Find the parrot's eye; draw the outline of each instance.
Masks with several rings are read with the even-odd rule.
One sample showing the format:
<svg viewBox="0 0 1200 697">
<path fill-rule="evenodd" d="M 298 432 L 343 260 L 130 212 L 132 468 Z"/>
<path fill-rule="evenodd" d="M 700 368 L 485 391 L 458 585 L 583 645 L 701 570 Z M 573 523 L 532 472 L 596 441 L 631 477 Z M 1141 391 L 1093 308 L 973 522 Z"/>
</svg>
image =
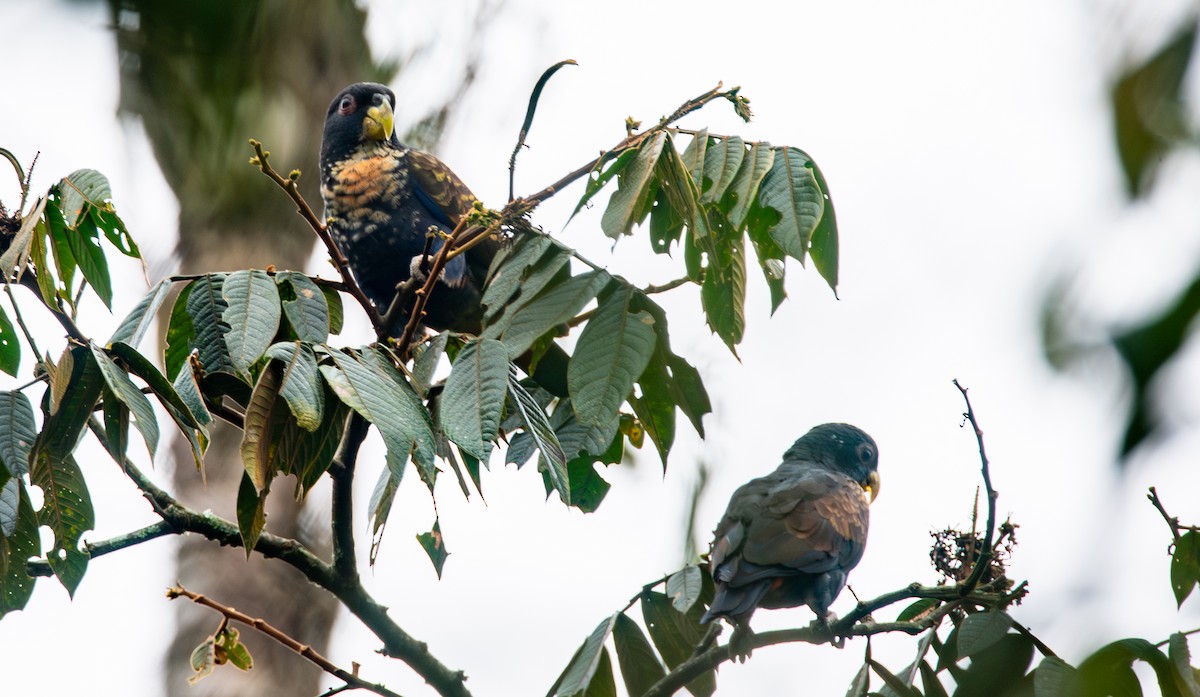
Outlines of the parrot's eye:
<svg viewBox="0 0 1200 697">
<path fill-rule="evenodd" d="M 861 463 L 869 463 L 874 460 L 875 455 L 874 450 L 869 445 L 863 444 L 858 447 L 858 453 Z"/>
<path fill-rule="evenodd" d="M 339 103 L 338 110 L 339 115 L 347 115 L 353 112 L 355 108 L 355 98 L 351 95 L 344 95 Z"/>
</svg>

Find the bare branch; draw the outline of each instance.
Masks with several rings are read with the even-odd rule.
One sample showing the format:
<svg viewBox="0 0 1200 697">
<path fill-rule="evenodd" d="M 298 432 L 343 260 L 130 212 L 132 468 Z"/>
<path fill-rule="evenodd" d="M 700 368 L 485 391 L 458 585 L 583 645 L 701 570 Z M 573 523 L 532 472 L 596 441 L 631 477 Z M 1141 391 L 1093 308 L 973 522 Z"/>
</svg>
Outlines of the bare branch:
<svg viewBox="0 0 1200 697">
<path fill-rule="evenodd" d="M 87 542 L 84 546 L 89 558 L 92 559 L 167 535 L 178 534 L 179 530 L 164 520 L 134 531 L 95 543 Z M 54 573 L 46 559 L 31 559 L 27 565 L 27 571 L 30 576 L 50 576 Z"/>
<path fill-rule="evenodd" d="M 181 597 L 185 597 L 200 605 L 210 608 L 222 614 L 226 619 L 238 622 L 250 627 L 276 641 L 354 688 L 368 690 L 384 697 L 401 697 L 398 693 L 394 692 L 379 684 L 366 681 L 356 675 L 337 666 L 309 646 L 300 642 L 262 619 L 253 617 L 205 596 L 188 590 L 181 585 L 177 585 L 167 590 L 167 597 L 172 600 Z"/>
<path fill-rule="evenodd" d="M 992 485 L 990 477 L 989 461 L 986 454 L 983 438 L 983 433 L 978 423 L 968 396 L 968 390 L 955 379 L 953 383 L 963 396 L 967 410 L 963 416 L 972 425 L 977 442 L 981 461 L 981 472 L 987 495 L 988 515 L 982 553 L 966 581 L 959 586 L 960 593 L 964 596 L 972 591 L 982 578 L 995 556 L 993 545 L 995 531 L 996 503 L 998 496 Z"/>
</svg>

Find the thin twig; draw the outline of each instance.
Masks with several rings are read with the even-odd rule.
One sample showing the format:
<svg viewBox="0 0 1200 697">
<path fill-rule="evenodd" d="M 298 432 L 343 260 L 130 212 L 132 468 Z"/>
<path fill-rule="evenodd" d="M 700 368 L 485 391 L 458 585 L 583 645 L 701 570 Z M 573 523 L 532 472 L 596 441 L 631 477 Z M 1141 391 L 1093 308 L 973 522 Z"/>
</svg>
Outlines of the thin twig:
<svg viewBox="0 0 1200 697">
<path fill-rule="evenodd" d="M 87 542 L 84 546 L 89 558 L 92 559 L 164 536 L 178 533 L 174 526 L 164 520 L 129 533 L 94 543 Z M 27 564 L 27 571 L 30 576 L 51 576 L 54 572 L 46 559 L 31 559 Z"/>
<path fill-rule="evenodd" d="M 68 336 L 82 344 L 88 343 L 88 338 L 70 317 L 60 308 L 56 308 L 43 303 L 44 305 L 66 331 Z M 32 271 L 22 274 L 18 282 L 36 294 L 41 298 L 41 292 L 37 285 L 37 281 Z"/>
<path fill-rule="evenodd" d="M 980 456 L 982 477 L 987 495 L 988 511 L 987 525 L 982 552 L 967 580 L 959 586 L 960 594 L 965 595 L 971 592 L 982 578 L 995 556 L 993 545 L 995 529 L 996 503 L 998 496 L 992 485 L 990 475 L 989 462 L 985 449 L 982 430 L 978 423 L 968 396 L 968 390 L 955 379 L 952 383 L 961 393 L 966 405 L 964 417 L 972 426 L 977 442 Z"/>
<path fill-rule="evenodd" d="M 304 644 L 260 618 L 253 617 L 201 594 L 190 591 L 178 583 L 167 590 L 167 597 L 173 600 L 179 597 L 187 598 L 195 603 L 215 610 L 228 620 L 236 621 L 252 628 L 296 653 L 325 671 L 358 689 L 368 690 L 384 697 L 401 697 L 398 693 L 388 689 L 380 684 L 369 682 L 337 666 L 316 651 L 311 646 Z"/>
<path fill-rule="evenodd" d="M 1181 527 L 1180 522 L 1178 517 L 1170 516 L 1161 502 L 1155 487 L 1151 485 L 1147 497 L 1160 513 L 1170 529 L 1176 544 L 1180 541 L 1181 537 L 1180 531 Z"/>
<path fill-rule="evenodd" d="M 12 293 L 10 281 L 6 277 L 4 280 L 4 287 L 10 301 L 18 323 L 33 354 L 39 358 L 42 356 L 32 335 L 25 322 L 14 294 Z"/>
<path fill-rule="evenodd" d="M 294 170 L 288 178 L 284 178 L 269 165 L 269 151 L 265 150 L 259 141 L 251 139 L 250 143 L 255 152 L 255 156 L 250 163 L 256 166 L 286 192 L 297 206 L 298 213 L 302 216 L 325 246 L 345 285 L 345 289 L 365 310 L 375 329 L 379 330 L 380 322 L 379 312 L 365 295 L 351 274 L 347 260 L 323 223 L 316 215 L 300 193 L 297 184 L 300 174 L 298 170 Z"/>
</svg>

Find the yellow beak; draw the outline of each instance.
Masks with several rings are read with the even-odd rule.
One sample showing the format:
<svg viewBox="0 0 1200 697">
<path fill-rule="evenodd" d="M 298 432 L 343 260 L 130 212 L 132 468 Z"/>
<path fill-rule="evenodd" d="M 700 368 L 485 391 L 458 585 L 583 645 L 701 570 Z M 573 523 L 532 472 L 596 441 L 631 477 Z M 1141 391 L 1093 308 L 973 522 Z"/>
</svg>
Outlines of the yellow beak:
<svg viewBox="0 0 1200 697">
<path fill-rule="evenodd" d="M 872 471 L 869 475 L 866 481 L 862 485 L 871 502 L 873 502 L 879 493 L 880 485 L 880 478 L 877 471 Z"/>
<path fill-rule="evenodd" d="M 390 139 L 394 128 L 394 115 L 389 101 L 385 98 L 380 106 L 369 106 L 363 121 L 363 133 L 366 138 L 379 141 L 385 141 Z"/>
</svg>

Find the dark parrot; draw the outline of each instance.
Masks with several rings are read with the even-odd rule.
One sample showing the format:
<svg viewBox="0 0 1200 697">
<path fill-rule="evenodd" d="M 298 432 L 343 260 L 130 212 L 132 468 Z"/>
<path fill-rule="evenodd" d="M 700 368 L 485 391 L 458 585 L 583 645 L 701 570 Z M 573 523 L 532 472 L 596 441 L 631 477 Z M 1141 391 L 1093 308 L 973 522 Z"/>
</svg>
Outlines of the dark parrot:
<svg viewBox="0 0 1200 697">
<path fill-rule="evenodd" d="M 808 605 L 822 623 L 830 620 L 829 608 L 843 588 L 849 572 L 863 556 L 868 529 L 868 506 L 879 492 L 878 449 L 871 436 L 850 424 L 832 423 L 817 426 L 796 441 L 784 454 L 782 464 L 771 474 L 751 481 L 736 490 L 715 532 L 710 552 L 710 568 L 715 584 L 715 598 L 701 621 L 706 623 L 717 617 L 727 617 L 740 632 L 749 632 L 748 621 L 757 608 L 781 608 Z"/>
<path fill-rule="evenodd" d="M 463 216 L 471 211 L 476 198 L 460 178 L 435 156 L 402 145 L 394 132 L 395 94 L 386 86 L 373 83 L 356 83 L 344 89 L 330 104 L 325 121 L 321 155 L 322 194 L 329 231 L 346 258 L 355 280 L 382 315 L 396 294 L 396 286 L 419 271 L 427 245 L 431 260 Z M 482 315 L 480 300 L 487 270 L 501 243 L 493 237 L 448 262 L 425 307 L 424 325 L 440 330 L 445 329 L 479 334 Z M 394 327 L 398 335 L 408 318 L 404 316 Z"/>
</svg>

